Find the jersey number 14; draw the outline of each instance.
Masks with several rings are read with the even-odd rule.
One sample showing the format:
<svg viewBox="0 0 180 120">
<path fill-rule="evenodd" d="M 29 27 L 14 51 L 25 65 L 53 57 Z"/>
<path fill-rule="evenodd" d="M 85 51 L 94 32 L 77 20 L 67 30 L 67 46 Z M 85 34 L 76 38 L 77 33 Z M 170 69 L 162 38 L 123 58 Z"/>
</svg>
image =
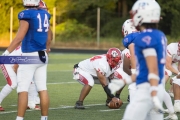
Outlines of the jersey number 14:
<svg viewBox="0 0 180 120">
<path fill-rule="evenodd" d="M 49 22 L 47 14 L 45 14 L 43 25 L 44 29 L 45 27 L 45 32 L 48 32 Z M 37 30 L 38 32 L 42 32 L 43 31 L 42 26 L 41 20 L 42 22 L 41 17 L 42 16 L 38 13 L 37 17 L 39 21 L 39 28 Z"/>
</svg>

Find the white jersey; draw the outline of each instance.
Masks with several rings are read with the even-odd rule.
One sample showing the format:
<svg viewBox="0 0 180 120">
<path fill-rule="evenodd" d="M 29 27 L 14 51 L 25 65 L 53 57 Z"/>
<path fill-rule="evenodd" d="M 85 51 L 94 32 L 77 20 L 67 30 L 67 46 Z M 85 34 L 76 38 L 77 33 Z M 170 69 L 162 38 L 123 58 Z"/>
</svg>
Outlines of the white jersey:
<svg viewBox="0 0 180 120">
<path fill-rule="evenodd" d="M 170 57 L 172 57 L 172 62 L 174 63 L 180 61 L 180 51 L 178 51 L 178 43 L 170 43 L 167 47 L 167 55 Z"/>
<path fill-rule="evenodd" d="M 114 69 L 111 69 L 107 61 L 106 55 L 105 54 L 103 55 L 98 55 L 88 59 L 82 61 L 78 64 L 79 68 L 80 68 L 85 71 L 92 75 L 93 77 L 97 77 L 96 70 L 100 72 L 106 77 L 109 77 L 114 71 Z"/>
</svg>

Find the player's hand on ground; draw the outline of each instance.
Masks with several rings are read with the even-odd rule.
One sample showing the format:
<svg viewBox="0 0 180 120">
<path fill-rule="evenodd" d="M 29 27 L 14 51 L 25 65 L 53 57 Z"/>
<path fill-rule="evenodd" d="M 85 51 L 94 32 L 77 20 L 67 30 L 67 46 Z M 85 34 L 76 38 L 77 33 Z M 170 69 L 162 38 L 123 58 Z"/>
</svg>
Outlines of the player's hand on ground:
<svg viewBox="0 0 180 120">
<path fill-rule="evenodd" d="M 120 89 L 125 85 L 125 82 L 121 79 L 113 79 L 112 78 L 111 83 L 108 84 L 108 88 L 110 89 L 111 93 L 112 94 L 113 94 Z"/>
<path fill-rule="evenodd" d="M 157 112 L 164 113 L 164 109 L 160 101 L 159 102 L 159 98 L 157 96 L 153 96 L 152 98 L 153 104 L 154 102 L 155 109 Z"/>
<path fill-rule="evenodd" d="M 114 105 L 118 105 L 120 99 L 116 97 L 112 98 L 112 101 L 116 104 Z"/>
</svg>

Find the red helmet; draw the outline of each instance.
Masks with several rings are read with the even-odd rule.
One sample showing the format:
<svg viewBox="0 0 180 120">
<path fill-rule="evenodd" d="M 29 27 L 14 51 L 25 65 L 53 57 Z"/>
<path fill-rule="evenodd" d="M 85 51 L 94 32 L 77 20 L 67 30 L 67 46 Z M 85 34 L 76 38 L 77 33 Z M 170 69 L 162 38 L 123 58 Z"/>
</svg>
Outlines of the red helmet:
<svg viewBox="0 0 180 120">
<path fill-rule="evenodd" d="M 46 9 L 47 11 L 47 6 L 43 0 L 40 0 L 39 4 L 39 8 L 44 9 Z"/>
<path fill-rule="evenodd" d="M 110 48 L 107 53 L 106 55 L 107 59 L 108 62 L 111 68 L 115 68 L 119 63 L 121 59 L 121 51 L 117 48 Z"/>
</svg>

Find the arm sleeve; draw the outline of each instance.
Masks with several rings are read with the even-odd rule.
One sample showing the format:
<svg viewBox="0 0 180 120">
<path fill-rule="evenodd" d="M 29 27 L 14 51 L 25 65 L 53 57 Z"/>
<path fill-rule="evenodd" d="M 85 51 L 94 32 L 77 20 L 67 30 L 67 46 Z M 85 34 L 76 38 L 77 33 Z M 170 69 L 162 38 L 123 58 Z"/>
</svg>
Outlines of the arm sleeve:
<svg viewBox="0 0 180 120">
<path fill-rule="evenodd" d="M 18 19 L 21 20 L 27 20 L 31 19 L 30 13 L 27 11 L 23 11 L 18 14 Z"/>
</svg>

